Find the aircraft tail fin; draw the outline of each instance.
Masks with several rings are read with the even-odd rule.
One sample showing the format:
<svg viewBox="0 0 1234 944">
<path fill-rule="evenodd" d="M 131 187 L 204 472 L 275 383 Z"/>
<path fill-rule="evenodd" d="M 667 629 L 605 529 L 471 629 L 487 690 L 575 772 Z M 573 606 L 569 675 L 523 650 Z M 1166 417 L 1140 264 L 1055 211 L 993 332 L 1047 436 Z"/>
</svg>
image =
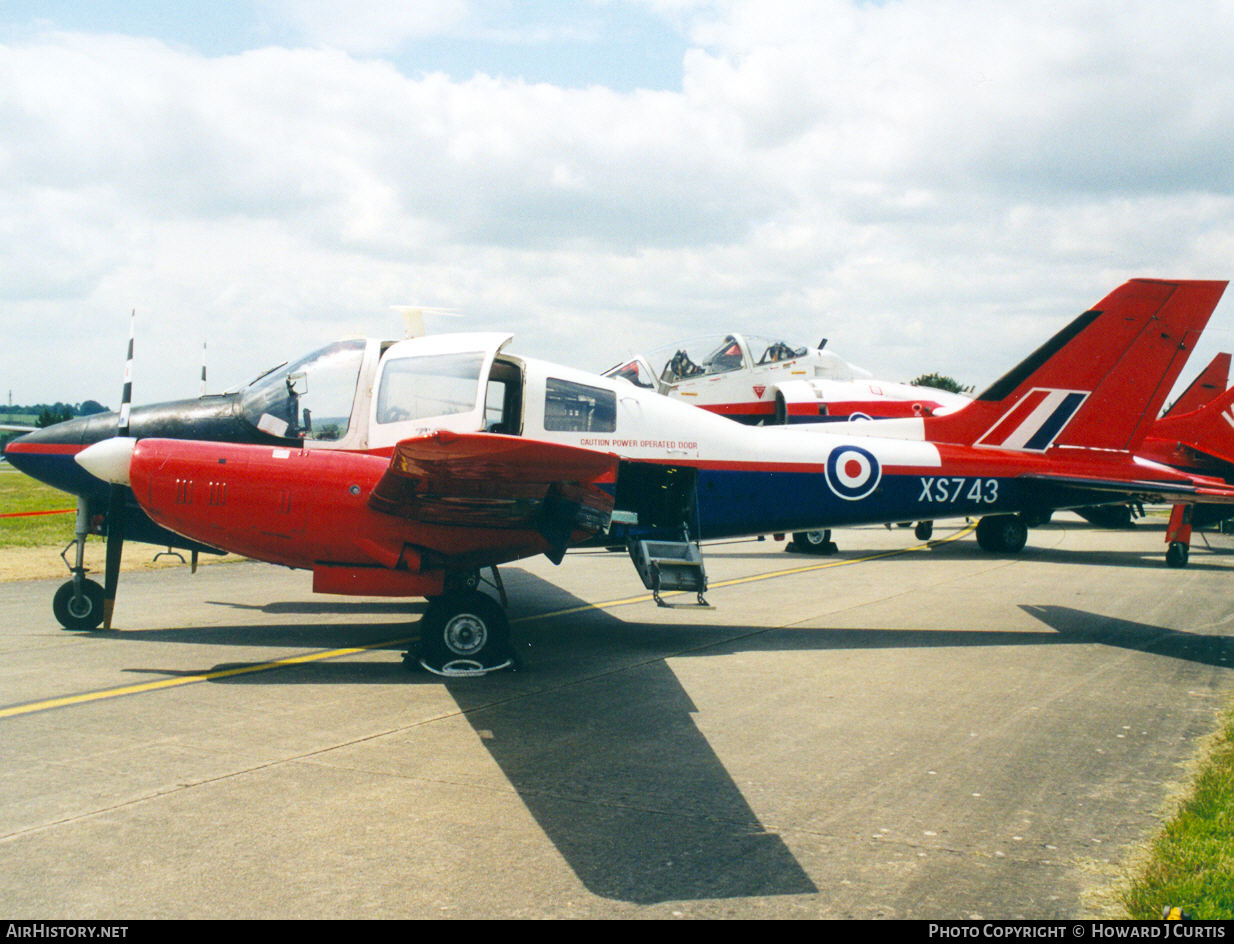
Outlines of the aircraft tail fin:
<svg viewBox="0 0 1234 944">
<path fill-rule="evenodd" d="M 1202 373 L 1196 377 L 1180 397 L 1163 413 L 1163 418 L 1169 416 L 1180 416 L 1201 408 L 1226 391 L 1229 386 L 1229 376 L 1232 356 L 1228 353 L 1219 353 Z"/>
<path fill-rule="evenodd" d="M 1225 281 L 1173 281 L 1138 279 L 1126 283 L 1077 318 L 968 405 L 948 415 L 925 418 L 925 436 L 928 440 L 1012 451 L 1042 452 L 1057 447 L 1133 450 L 1147 434 L 1225 288 Z"/>
</svg>

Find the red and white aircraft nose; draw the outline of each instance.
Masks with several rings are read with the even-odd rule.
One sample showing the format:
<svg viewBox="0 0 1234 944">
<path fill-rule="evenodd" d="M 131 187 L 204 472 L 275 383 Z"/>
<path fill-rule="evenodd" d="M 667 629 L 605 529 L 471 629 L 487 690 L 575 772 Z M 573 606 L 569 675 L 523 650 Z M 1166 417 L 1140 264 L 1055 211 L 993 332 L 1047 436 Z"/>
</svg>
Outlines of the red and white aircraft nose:
<svg viewBox="0 0 1234 944">
<path fill-rule="evenodd" d="M 130 485 L 130 463 L 133 450 L 138 440 L 128 437 L 113 437 L 99 442 L 86 448 L 75 456 L 76 461 L 92 475 L 111 484 Z"/>
</svg>

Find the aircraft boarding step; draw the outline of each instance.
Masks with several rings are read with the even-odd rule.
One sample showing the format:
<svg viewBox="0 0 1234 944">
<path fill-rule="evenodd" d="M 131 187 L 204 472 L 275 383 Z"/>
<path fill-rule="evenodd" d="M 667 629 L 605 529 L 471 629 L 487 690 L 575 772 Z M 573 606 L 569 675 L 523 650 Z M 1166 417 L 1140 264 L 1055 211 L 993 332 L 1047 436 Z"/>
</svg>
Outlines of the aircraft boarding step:
<svg viewBox="0 0 1234 944">
<path fill-rule="evenodd" d="M 708 584 L 698 543 L 691 541 L 638 540 L 633 555 L 636 567 L 646 587 L 651 590 L 657 605 L 664 607 L 688 605 L 709 606 L 704 596 Z M 698 604 L 669 604 L 662 599 L 661 591 L 696 591 Z"/>
</svg>

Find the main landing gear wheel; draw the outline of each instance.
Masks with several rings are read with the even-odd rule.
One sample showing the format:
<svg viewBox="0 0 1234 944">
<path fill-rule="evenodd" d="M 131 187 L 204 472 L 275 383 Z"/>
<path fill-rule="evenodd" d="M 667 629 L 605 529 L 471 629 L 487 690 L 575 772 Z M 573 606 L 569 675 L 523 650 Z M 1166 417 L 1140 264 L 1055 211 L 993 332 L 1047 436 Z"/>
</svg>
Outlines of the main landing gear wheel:
<svg viewBox="0 0 1234 944">
<path fill-rule="evenodd" d="M 419 664 L 428 671 L 448 677 L 479 675 L 509 667 L 513 662 L 508 618 L 498 602 L 478 590 L 458 590 L 433 599 L 419 623 L 421 638 Z"/>
<path fill-rule="evenodd" d="M 979 546 L 985 551 L 997 553 L 1017 553 L 1026 545 L 1028 529 L 1023 519 L 1017 515 L 994 515 L 984 517 L 979 521 L 976 530 L 976 535 Z"/>
<path fill-rule="evenodd" d="M 921 521 L 916 524 L 914 533 L 917 540 L 923 541 L 927 541 L 932 537 L 933 529 L 933 521 Z"/>
<path fill-rule="evenodd" d="M 62 627 L 68 630 L 94 630 L 104 621 L 104 588 L 92 580 L 81 580 L 81 593 L 75 600 L 74 581 L 70 580 L 59 587 L 53 598 L 53 614 Z"/>
<path fill-rule="evenodd" d="M 1189 547 L 1187 543 L 1178 541 L 1171 542 L 1167 550 L 1166 561 L 1168 566 L 1172 568 L 1181 568 L 1187 566 L 1189 555 Z"/>
<path fill-rule="evenodd" d="M 838 547 L 831 539 L 831 529 L 819 531 L 793 532 L 792 541 L 786 546 L 786 550 L 818 555 L 831 555 L 838 552 Z"/>
</svg>

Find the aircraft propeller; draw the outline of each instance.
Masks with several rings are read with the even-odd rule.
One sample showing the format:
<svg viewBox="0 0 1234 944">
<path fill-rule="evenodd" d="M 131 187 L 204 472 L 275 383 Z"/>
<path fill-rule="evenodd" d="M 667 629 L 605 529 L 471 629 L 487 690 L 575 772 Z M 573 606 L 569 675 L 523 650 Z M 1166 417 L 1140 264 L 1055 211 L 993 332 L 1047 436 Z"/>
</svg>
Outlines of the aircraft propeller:
<svg viewBox="0 0 1234 944">
<path fill-rule="evenodd" d="M 103 608 L 103 629 L 110 629 L 118 583 L 124 539 L 125 509 L 125 486 L 114 483 L 110 485 L 107 515 Z M 116 436 L 122 438 L 128 437 L 132 394 L 132 367 L 134 351 L 135 309 L 130 317 L 130 329 L 118 426 Z"/>
</svg>

